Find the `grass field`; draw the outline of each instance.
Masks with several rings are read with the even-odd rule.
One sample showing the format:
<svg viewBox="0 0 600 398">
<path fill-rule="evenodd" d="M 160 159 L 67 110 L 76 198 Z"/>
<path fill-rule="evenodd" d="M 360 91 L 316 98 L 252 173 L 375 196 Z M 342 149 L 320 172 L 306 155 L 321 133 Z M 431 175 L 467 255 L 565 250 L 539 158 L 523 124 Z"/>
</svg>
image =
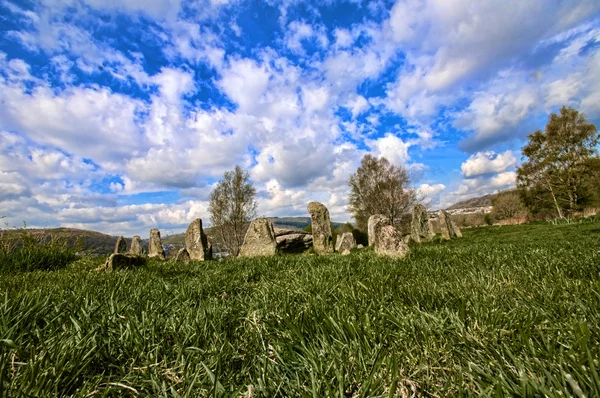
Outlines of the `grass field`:
<svg viewBox="0 0 600 398">
<path fill-rule="evenodd" d="M 171 397 L 226 396 L 381 397 L 440 396 L 600 396 L 600 222 L 568 225 L 545 224 L 467 229 L 462 240 L 416 246 L 409 258 L 401 260 L 380 259 L 367 249 L 349 256 L 283 256 L 263 259 L 197 263 L 188 266 L 154 262 L 144 269 L 109 273 L 92 271 L 98 264 L 83 259 L 62 270 L 8 273 L 0 275 L 0 387 L 2 395 L 40 397 L 167 396 Z"/>
</svg>

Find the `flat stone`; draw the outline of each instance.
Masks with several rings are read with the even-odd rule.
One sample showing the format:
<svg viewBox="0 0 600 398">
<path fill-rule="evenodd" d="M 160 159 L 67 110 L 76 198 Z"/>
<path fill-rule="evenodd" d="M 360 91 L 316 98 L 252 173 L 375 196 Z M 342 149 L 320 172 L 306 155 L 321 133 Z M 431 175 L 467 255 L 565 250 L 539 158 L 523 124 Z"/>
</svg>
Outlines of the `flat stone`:
<svg viewBox="0 0 600 398">
<path fill-rule="evenodd" d="M 389 225 L 381 228 L 375 246 L 375 252 L 378 254 L 396 258 L 401 258 L 406 256 L 410 250 L 407 244 L 403 242 L 401 234 L 393 226 Z"/>
<path fill-rule="evenodd" d="M 108 271 L 123 269 L 137 268 L 138 267 L 145 266 L 147 263 L 147 258 L 140 256 L 135 256 L 127 254 L 115 253 L 108 258 L 105 264 L 104 268 Z"/>
</svg>

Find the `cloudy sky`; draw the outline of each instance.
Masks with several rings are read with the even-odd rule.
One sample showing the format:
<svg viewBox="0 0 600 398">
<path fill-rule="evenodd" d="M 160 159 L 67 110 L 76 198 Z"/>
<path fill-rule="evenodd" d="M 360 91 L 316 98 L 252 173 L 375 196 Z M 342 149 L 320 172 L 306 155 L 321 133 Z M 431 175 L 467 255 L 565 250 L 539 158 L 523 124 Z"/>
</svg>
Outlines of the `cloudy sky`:
<svg viewBox="0 0 600 398">
<path fill-rule="evenodd" d="M 150 228 L 159 227 L 165 234 L 179 232 L 196 216 L 208 221 L 207 201 L 212 185 L 237 164 L 249 169 L 258 191 L 259 215 L 275 216 L 307 215 L 306 204 L 313 199 L 327 204 L 334 220 L 347 221 L 347 180 L 367 152 L 409 168 L 415 186 L 430 198 L 433 208 L 445 207 L 459 200 L 512 187 L 525 135 L 545 125 L 548 115 L 564 104 L 583 110 L 594 123 L 600 120 L 600 2 L 596 0 L 446 0 L 352 1 L 252 0 L 0 0 L 0 214 L 9 225 L 68 226 L 118 234 L 147 236 Z"/>
</svg>

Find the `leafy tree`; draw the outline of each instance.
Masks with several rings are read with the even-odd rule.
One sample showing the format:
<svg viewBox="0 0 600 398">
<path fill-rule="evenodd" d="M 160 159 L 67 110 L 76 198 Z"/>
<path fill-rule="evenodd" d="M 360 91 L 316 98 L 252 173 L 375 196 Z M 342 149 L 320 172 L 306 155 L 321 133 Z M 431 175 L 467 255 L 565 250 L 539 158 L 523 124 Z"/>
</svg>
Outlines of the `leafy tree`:
<svg viewBox="0 0 600 398">
<path fill-rule="evenodd" d="M 497 195 L 493 200 L 492 217 L 497 220 L 500 220 L 518 217 L 525 215 L 526 210 L 517 191 L 511 190 L 512 191 L 503 192 Z"/>
<path fill-rule="evenodd" d="M 351 189 L 348 208 L 355 218 L 357 227 L 363 231 L 367 229 L 368 218 L 374 214 L 383 214 L 394 224 L 399 221 L 401 216 L 409 210 L 417 201 L 416 191 L 409 186 L 410 180 L 407 170 L 403 167 L 399 167 L 392 164 L 385 158 L 377 158 L 368 154 L 362 158 L 360 168 L 350 177 L 349 184 Z"/>
<path fill-rule="evenodd" d="M 552 113 L 546 126 L 544 132 L 538 130 L 528 136 L 529 142 L 522 150 L 524 162 L 517 170 L 517 185 L 526 204 L 533 212 L 539 212 L 551 206 L 559 218 L 563 218 L 565 213 L 571 214 L 579 209 L 590 197 L 589 187 L 590 169 L 597 154 L 596 146 L 599 140 L 597 128 L 588 122 L 585 115 L 570 107 L 563 106 L 558 114 Z"/>
<path fill-rule="evenodd" d="M 216 231 L 217 243 L 231 255 L 237 256 L 243 243 L 244 236 L 248 227 L 250 221 L 255 217 L 257 204 L 255 199 L 256 191 L 250 179 L 248 172 L 243 170 L 240 166 L 236 166 L 234 170 L 226 172 L 223 179 L 216 186 L 210 194 L 209 210 L 213 227 Z"/>
</svg>

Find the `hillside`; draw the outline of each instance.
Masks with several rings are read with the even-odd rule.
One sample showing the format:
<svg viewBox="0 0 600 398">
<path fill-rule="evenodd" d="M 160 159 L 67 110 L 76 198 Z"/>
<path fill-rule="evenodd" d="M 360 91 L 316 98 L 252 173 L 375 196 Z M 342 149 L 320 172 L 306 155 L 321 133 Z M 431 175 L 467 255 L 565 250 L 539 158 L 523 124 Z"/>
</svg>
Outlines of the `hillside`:
<svg viewBox="0 0 600 398">
<path fill-rule="evenodd" d="M 37 240 L 48 240 L 54 238 L 63 239 L 67 239 L 69 245 L 81 245 L 78 250 L 94 254 L 104 254 L 111 253 L 114 249 L 116 243 L 117 237 L 93 231 L 69 228 L 33 229 L 2 229 L 3 239 L 20 239 L 24 234 Z M 131 239 L 126 239 L 129 246 Z"/>
<path fill-rule="evenodd" d="M 492 201 L 498 194 L 489 194 L 484 196 L 476 197 L 472 198 L 461 201 L 447 208 L 447 210 L 456 210 L 461 209 L 472 208 L 485 207 L 492 206 Z"/>
<path fill-rule="evenodd" d="M 0 327 L 0 389 L 6 397 L 89 396 L 168 396 L 207 397 L 341 397 L 576 396 L 599 397 L 598 370 L 600 354 L 600 275 L 598 271 L 600 222 L 563 224 L 539 223 L 516 226 L 473 228 L 465 231 L 463 239 L 412 246 L 412 253 L 404 259 L 379 258 L 369 249 L 357 250 L 346 256 L 290 255 L 181 264 L 152 260 L 142 269 L 111 272 L 92 271 L 104 262 L 104 258 L 84 258 L 58 271 L 0 274 L 3 298 Z"/>
</svg>

